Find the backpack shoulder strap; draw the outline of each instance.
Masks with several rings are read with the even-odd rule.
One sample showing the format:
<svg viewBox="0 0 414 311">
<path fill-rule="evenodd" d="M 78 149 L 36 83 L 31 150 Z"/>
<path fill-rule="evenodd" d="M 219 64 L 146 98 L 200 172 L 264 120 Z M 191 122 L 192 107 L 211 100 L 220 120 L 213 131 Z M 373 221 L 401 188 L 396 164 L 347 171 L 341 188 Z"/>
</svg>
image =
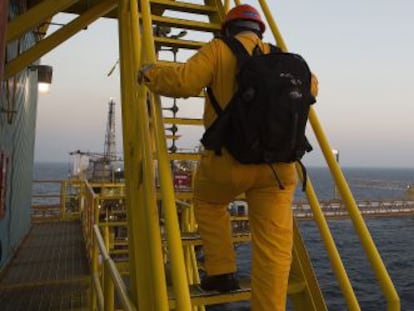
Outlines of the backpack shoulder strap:
<svg viewBox="0 0 414 311">
<path fill-rule="evenodd" d="M 250 56 L 248 52 L 244 47 L 242 43 L 233 37 L 229 36 L 219 36 L 221 37 L 217 37 L 222 40 L 231 50 L 236 57 L 239 66 L 244 63 L 246 59 Z M 217 115 L 220 116 L 223 112 L 223 110 L 218 103 L 218 102 L 211 88 L 207 86 L 206 91 L 211 103 Z"/>
<path fill-rule="evenodd" d="M 235 38 L 231 36 L 225 36 L 220 38 L 231 50 L 236 57 L 239 66 L 245 62 L 250 56 L 250 55 L 246 49 L 240 41 Z"/>
<path fill-rule="evenodd" d="M 217 38 L 222 40 L 231 50 L 236 57 L 239 67 L 251 56 L 241 42 L 232 36 L 221 36 Z M 217 115 L 220 116 L 223 112 L 223 110 L 218 103 L 216 98 L 211 88 L 207 86 L 206 91 L 211 103 Z M 270 53 L 282 52 L 281 49 L 269 43 L 270 49 Z M 264 54 L 257 45 L 254 49 L 258 52 L 252 54 L 257 54 L 259 55 Z"/>
<path fill-rule="evenodd" d="M 211 105 L 212 105 L 218 117 L 219 116 L 223 113 L 223 110 L 218 103 L 216 97 L 215 97 L 213 92 L 210 86 L 209 85 L 206 89 L 208 97 L 209 97 Z"/>
<path fill-rule="evenodd" d="M 282 52 L 281 48 L 278 47 L 272 44 L 268 43 L 270 47 L 270 53 L 280 53 Z"/>
</svg>

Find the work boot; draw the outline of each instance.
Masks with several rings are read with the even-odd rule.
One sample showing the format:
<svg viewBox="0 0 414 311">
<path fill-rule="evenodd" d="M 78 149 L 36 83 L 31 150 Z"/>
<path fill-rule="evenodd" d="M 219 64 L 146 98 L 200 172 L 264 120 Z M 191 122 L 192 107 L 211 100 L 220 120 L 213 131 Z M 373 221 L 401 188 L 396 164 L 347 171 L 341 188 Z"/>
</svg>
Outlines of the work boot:
<svg viewBox="0 0 414 311">
<path fill-rule="evenodd" d="M 215 291 L 224 292 L 233 291 L 239 289 L 240 289 L 239 283 L 237 279 L 236 278 L 234 273 L 229 273 L 227 274 L 223 274 L 217 275 L 207 276 L 203 278 L 200 285 L 203 290 L 208 291 Z"/>
</svg>

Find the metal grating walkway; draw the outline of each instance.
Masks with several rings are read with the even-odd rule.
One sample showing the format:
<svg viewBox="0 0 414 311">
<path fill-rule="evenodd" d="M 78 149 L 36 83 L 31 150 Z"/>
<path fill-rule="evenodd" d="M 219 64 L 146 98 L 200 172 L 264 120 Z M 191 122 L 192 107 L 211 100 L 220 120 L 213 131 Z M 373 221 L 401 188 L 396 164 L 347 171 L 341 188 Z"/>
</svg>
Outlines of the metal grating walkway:
<svg viewBox="0 0 414 311">
<path fill-rule="evenodd" d="M 34 223 L 29 234 L 17 252 L 15 257 L 1 277 L 0 284 L 0 310 L 5 311 L 30 310 L 83 310 L 87 308 L 88 288 L 90 280 L 88 263 L 86 258 L 81 226 L 79 222 Z"/>
</svg>

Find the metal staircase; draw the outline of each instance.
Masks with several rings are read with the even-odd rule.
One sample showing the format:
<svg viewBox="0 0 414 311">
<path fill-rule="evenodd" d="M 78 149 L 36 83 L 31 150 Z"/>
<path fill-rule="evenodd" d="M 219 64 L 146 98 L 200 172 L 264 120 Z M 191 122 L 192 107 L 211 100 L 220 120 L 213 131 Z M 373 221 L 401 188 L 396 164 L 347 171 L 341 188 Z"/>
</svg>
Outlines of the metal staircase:
<svg viewBox="0 0 414 311">
<path fill-rule="evenodd" d="M 143 64 L 161 62 L 173 66 L 177 62 L 176 53 L 191 54 L 187 51 L 196 50 L 213 37 L 220 29 L 229 1 L 213 0 L 198 1 L 194 3 L 164 0 L 81 0 L 32 0 L 28 11 L 9 22 L 6 34 L 6 42 L 12 42 L 29 31 L 44 32 L 52 16 L 59 12 L 67 12 L 79 14 L 74 20 L 48 36 L 40 35 L 38 43 L 6 64 L 3 79 L 17 74 L 29 65 L 100 17 L 117 18 L 119 23 L 119 40 L 124 153 L 126 186 L 125 196 L 127 209 L 129 262 L 129 299 L 138 310 L 203 310 L 205 305 L 246 300 L 250 298 L 249 281 L 243 281 L 241 290 L 226 294 L 204 292 L 197 288 L 200 267 L 197 261 L 195 247 L 202 243 L 197 236 L 191 201 L 191 192 L 176 191 L 172 182 L 171 161 L 184 160 L 198 160 L 198 154 L 177 152 L 176 141 L 181 138 L 178 132 L 183 125 L 202 126 L 201 118 L 179 118 L 176 114 L 181 108 L 175 99 L 172 107 L 164 104 L 159 96 L 149 93 L 145 86 L 136 84 L 137 69 Z M 399 300 L 391 281 L 359 212 L 313 109 L 310 113 L 310 122 L 356 229 L 388 302 L 388 310 L 399 310 Z M 327 310 L 326 304 L 296 223 L 293 256 L 288 293 L 293 310 Z M 334 271 L 345 298 L 349 310 L 359 310 L 359 306 L 311 184 L 309 180 L 307 195 Z M 262 11 L 279 47 L 287 51 L 286 46 L 267 5 L 265 0 L 258 0 L 258 6 Z M 157 59 L 166 48 L 174 53 L 173 61 Z M 234 236 L 235 242 L 249 242 L 249 234 L 239 233 Z M 96 308 L 96 296 L 92 290 L 91 309 Z M 163 115 L 163 110 L 173 111 L 173 117 Z M 170 276 L 171 283 L 166 281 L 166 274 Z M 171 135 L 166 135 L 166 124 Z M 167 140 L 172 144 L 168 149 Z M 189 39 L 184 39 L 184 31 Z M 110 311 L 112 306 L 104 306 Z"/>
<path fill-rule="evenodd" d="M 209 0 L 202 4 L 189 4 L 177 1 L 171 2 L 157 0 L 151 1 L 150 12 L 141 11 L 143 21 L 145 13 L 150 13 L 151 25 L 158 27 L 174 27 L 176 32 L 181 31 L 189 32 L 194 31 L 211 33 L 210 40 L 221 28 L 221 23 L 225 14 L 223 4 L 219 1 Z M 294 250 L 294 256 L 288 292 L 293 304 L 298 310 L 302 310 L 306 306 L 306 310 L 325 310 L 326 306 L 304 246 L 300 236 L 299 230 L 295 230 L 296 236 Z M 178 52 L 182 49 L 196 49 L 202 46 L 203 42 L 182 39 L 170 38 L 166 35 L 162 37 L 154 35 L 159 33 L 156 28 L 148 27 L 143 23 L 143 37 L 142 47 L 145 49 L 143 55 L 147 54 L 147 58 L 151 63 L 156 55 L 165 48 L 174 48 L 174 52 Z M 240 290 L 226 294 L 204 292 L 195 286 L 190 287 L 191 302 L 193 306 L 232 302 L 242 300 L 248 300 L 250 296 L 250 286 L 248 281 L 244 280 Z M 200 239 L 186 239 L 183 247 L 187 277 L 190 284 L 198 283 L 197 266 L 194 249 L 194 244 L 200 244 Z M 172 133 L 171 139 L 175 147 L 176 132 L 180 125 L 189 124 L 202 125 L 201 119 L 174 118 L 163 118 L 164 122 L 173 125 L 169 128 Z M 169 10 L 169 16 L 174 16 L 176 12 L 194 13 L 207 17 L 209 22 L 202 22 L 194 19 L 192 14 L 189 19 L 162 16 L 165 10 Z M 184 154 L 172 152 L 169 156 L 169 160 L 183 159 Z M 250 240 L 250 235 L 241 236 L 240 234 L 235 234 L 235 239 L 246 242 Z M 155 97 L 155 105 L 150 107 L 160 106 L 160 99 Z M 186 208 L 189 214 L 192 210 L 191 202 Z M 170 307 L 175 307 L 175 300 L 170 299 Z M 154 41 L 156 45 L 145 45 L 149 41 Z M 191 158 L 191 154 L 185 154 L 186 159 Z M 196 159 L 199 155 L 193 153 L 192 157 Z M 195 228 L 195 224 L 189 227 Z M 148 41 L 144 42 L 146 36 Z"/>
</svg>

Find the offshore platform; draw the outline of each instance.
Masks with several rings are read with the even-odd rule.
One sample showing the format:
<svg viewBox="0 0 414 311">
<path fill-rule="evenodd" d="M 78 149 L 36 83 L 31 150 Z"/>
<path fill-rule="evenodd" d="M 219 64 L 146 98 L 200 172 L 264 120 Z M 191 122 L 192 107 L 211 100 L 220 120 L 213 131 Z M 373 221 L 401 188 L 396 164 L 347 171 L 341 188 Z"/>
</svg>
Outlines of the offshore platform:
<svg viewBox="0 0 414 311">
<path fill-rule="evenodd" d="M 116 145 L 115 122 L 115 101 L 111 98 L 108 104 L 108 112 L 105 135 L 104 149 L 103 153 L 77 150 L 70 153 L 71 159 L 71 170 L 70 174 L 71 178 L 86 179 L 92 182 L 114 182 L 123 180 L 123 164 L 122 157 L 117 154 Z"/>
<path fill-rule="evenodd" d="M 202 126 L 201 116 L 180 119 L 175 113 L 181 104 L 176 100 L 171 108 L 173 117 L 163 116 L 164 99 L 148 92 L 147 87 L 136 84 L 136 73 L 141 64 L 159 62 L 173 67 L 177 61 L 176 52 L 196 50 L 220 31 L 225 14 L 233 4 L 226 0 L 180 1 L 162 0 L 1 0 L 0 5 L 0 57 L 6 61 L 0 63 L 0 75 L 2 79 L 0 127 L 0 239 L 1 253 L 0 310 L 7 310 L 193 310 L 204 310 L 208 305 L 250 300 L 250 280 L 242 280 L 242 289 L 230 293 L 204 292 L 198 287 L 202 265 L 198 260 L 197 253 L 202 245 L 194 218 L 191 189 L 174 186 L 171 161 L 185 161 L 195 166 L 200 156 L 198 152 L 181 152 L 175 145 L 179 128 L 186 126 Z M 37 84 L 51 79 L 50 67 L 39 65 L 40 58 L 101 17 L 118 21 L 119 35 L 119 56 L 125 176 L 125 183 L 94 182 L 84 178 L 58 181 L 57 205 L 49 205 L 52 195 L 43 194 L 43 203 L 31 208 L 34 134 L 37 103 Z M 400 300 L 348 185 L 337 162 L 313 107 L 308 118 L 336 184 L 343 206 L 351 220 L 384 295 L 388 310 L 400 310 Z M 288 292 L 290 304 L 293 310 L 327 310 L 326 302 L 300 232 L 295 223 L 293 257 Z M 359 302 L 337 249 L 311 180 L 308 180 L 306 193 L 308 206 L 321 235 L 333 272 L 349 310 L 360 310 Z M 287 48 L 266 0 L 257 0 L 257 6 L 262 12 L 278 46 L 286 52 Z M 249 220 L 242 215 L 234 215 L 234 243 L 249 243 L 251 236 L 244 223 Z M 74 19 L 53 32 L 47 32 L 54 16 L 60 12 L 74 14 Z M 159 58 L 163 49 L 174 51 L 173 60 Z M 113 146 L 109 143 L 105 154 L 111 156 Z M 193 102 L 202 102 L 204 94 L 200 94 Z M 168 149 L 167 140 L 173 144 Z"/>
</svg>

